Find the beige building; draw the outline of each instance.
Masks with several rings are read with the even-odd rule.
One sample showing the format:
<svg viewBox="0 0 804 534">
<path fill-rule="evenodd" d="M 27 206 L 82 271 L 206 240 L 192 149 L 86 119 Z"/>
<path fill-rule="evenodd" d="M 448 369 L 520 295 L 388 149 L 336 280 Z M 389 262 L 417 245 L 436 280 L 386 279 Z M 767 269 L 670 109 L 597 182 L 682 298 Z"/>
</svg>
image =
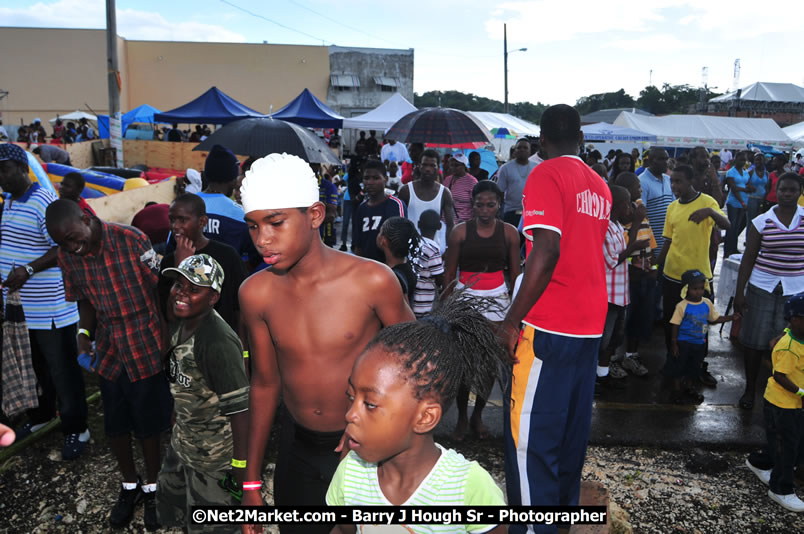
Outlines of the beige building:
<svg viewBox="0 0 804 534">
<path fill-rule="evenodd" d="M 164 111 L 183 105 L 214 86 L 251 108 L 264 113 L 281 108 L 306 87 L 322 101 L 326 101 L 330 78 L 329 49 L 325 46 L 315 46 L 154 41 L 131 41 L 118 37 L 118 57 L 121 86 L 121 111 L 125 112 L 145 103 Z M 38 117 L 45 123 L 58 115 L 80 110 L 108 115 L 106 35 L 104 30 L 21 28 L 1 27 L 0 33 L 0 94 L 7 93 L 0 101 L 0 111 L 5 125 L 29 123 Z"/>
</svg>

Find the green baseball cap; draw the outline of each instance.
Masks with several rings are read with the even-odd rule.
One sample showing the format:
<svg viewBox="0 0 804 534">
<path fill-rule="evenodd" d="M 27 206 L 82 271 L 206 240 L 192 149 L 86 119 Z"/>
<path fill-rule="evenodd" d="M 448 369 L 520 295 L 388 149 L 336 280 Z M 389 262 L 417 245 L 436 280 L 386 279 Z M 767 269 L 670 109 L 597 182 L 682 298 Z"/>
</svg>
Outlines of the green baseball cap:
<svg viewBox="0 0 804 534">
<path fill-rule="evenodd" d="M 169 278 L 175 278 L 179 273 L 196 286 L 209 287 L 220 293 L 224 279 L 224 272 L 219 263 L 207 254 L 196 254 L 185 259 L 176 267 L 171 267 L 163 270 L 162 274 Z"/>
</svg>

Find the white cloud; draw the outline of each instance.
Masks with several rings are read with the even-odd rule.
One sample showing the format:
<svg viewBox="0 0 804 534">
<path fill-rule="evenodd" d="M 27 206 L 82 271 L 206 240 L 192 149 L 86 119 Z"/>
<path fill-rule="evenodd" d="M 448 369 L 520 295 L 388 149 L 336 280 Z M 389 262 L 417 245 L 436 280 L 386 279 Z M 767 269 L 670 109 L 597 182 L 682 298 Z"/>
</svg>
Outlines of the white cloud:
<svg viewBox="0 0 804 534">
<path fill-rule="evenodd" d="M 700 47 L 700 43 L 692 41 L 678 39 L 674 36 L 669 34 L 651 34 L 629 39 L 616 39 L 605 44 L 604 47 L 609 48 L 615 48 L 630 51 L 636 51 L 673 50 L 692 49 Z"/>
<path fill-rule="evenodd" d="M 603 34 L 615 31 L 640 32 L 648 30 L 648 26 L 664 20 L 663 9 L 673 4 L 672 0 L 621 0 L 604 3 L 588 0 L 578 0 L 570 2 L 551 0 L 540 0 L 531 2 L 514 1 L 498 4 L 490 19 L 484 24 L 490 39 L 501 40 L 503 36 L 503 23 L 507 24 L 509 42 L 543 42 L 566 41 L 583 34 Z"/>
<path fill-rule="evenodd" d="M 158 13 L 131 9 L 118 9 L 116 14 L 118 34 L 128 39 L 157 40 L 244 42 L 245 37 L 222 26 L 194 21 L 169 21 Z M 105 28 L 105 2 L 101 0 L 58 0 L 50 3 L 40 2 L 26 8 L 0 8 L 0 18 L 6 26 L 31 27 L 87 28 Z"/>
</svg>

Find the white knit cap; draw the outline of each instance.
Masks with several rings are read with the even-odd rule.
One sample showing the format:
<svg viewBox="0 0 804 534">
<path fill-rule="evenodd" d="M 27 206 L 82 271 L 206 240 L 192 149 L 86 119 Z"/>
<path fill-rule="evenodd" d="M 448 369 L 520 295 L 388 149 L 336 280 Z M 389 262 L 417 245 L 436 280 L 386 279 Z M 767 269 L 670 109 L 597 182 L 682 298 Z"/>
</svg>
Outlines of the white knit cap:
<svg viewBox="0 0 804 534">
<path fill-rule="evenodd" d="M 290 208 L 306 208 L 319 201 L 319 185 L 314 173 L 307 162 L 294 155 L 273 153 L 255 161 L 246 173 L 240 190 L 242 203 L 246 213 L 258 210 L 272 210 Z"/>
</svg>

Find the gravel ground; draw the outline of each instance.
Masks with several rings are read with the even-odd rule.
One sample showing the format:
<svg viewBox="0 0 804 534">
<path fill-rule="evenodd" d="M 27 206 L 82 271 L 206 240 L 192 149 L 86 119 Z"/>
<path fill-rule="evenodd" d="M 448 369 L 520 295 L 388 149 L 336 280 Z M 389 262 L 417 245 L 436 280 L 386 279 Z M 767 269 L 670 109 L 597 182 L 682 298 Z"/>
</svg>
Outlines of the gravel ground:
<svg viewBox="0 0 804 534">
<path fill-rule="evenodd" d="M 804 516 L 787 512 L 767 498 L 766 489 L 744 465 L 745 453 L 711 453 L 700 451 L 670 451 L 617 447 L 590 447 L 583 478 L 601 482 L 609 491 L 613 503 L 612 514 L 619 517 L 612 531 L 620 532 L 655 533 L 785 533 L 804 532 Z M 116 498 L 119 486 L 116 464 L 102 437 L 100 402 L 90 406 L 93 438 L 83 456 L 75 462 L 63 462 L 60 458 L 61 436 L 56 432 L 35 443 L 0 468 L 0 531 L 12 533 L 41 533 L 50 532 L 93 533 L 110 531 L 107 520 L 109 510 Z M 456 444 L 444 437 L 437 440 L 446 446 L 456 448 L 468 457 L 476 459 L 503 485 L 503 465 L 502 442 L 494 440 L 483 442 L 472 441 Z M 141 508 L 130 526 L 121 532 L 143 532 Z M 270 482 L 275 442 L 270 447 L 265 479 Z M 163 530 L 177 533 L 181 530 Z"/>
</svg>

